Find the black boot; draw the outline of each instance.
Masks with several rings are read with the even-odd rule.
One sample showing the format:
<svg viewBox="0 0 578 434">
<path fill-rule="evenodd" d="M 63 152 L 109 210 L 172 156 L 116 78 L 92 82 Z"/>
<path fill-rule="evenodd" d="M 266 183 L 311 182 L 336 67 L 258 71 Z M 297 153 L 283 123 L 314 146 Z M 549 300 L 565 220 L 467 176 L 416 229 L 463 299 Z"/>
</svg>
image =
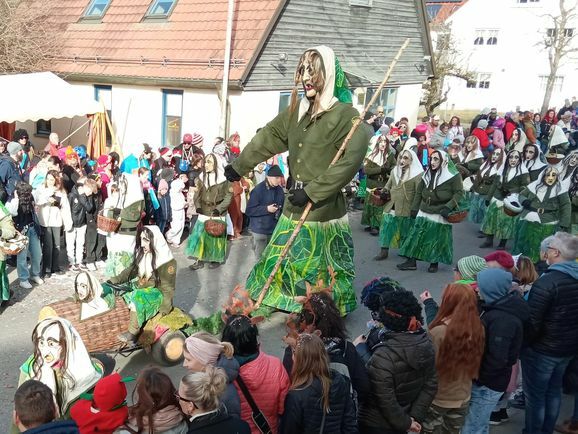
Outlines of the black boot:
<svg viewBox="0 0 578 434">
<path fill-rule="evenodd" d="M 375 255 L 374 260 L 379 261 L 386 260 L 388 257 L 389 248 L 381 248 L 380 252 L 376 257 Z"/>
<path fill-rule="evenodd" d="M 431 263 L 427 270 L 429 274 L 430 273 L 437 273 L 438 269 L 438 263 Z"/>
<path fill-rule="evenodd" d="M 485 238 L 487 239 L 480 245 L 480 248 L 489 248 L 493 247 L 493 239 L 494 239 L 493 235 L 489 235 Z"/>
<path fill-rule="evenodd" d="M 417 268 L 416 262 L 415 258 L 409 258 L 404 262 L 402 263 L 397 265 L 398 269 L 403 271 L 416 270 Z"/>
<path fill-rule="evenodd" d="M 197 261 L 190 265 L 189 264 L 189 269 L 194 270 L 198 270 L 204 268 L 204 263 L 201 261 L 197 260 Z"/>
<path fill-rule="evenodd" d="M 364 226 L 364 231 L 366 232 L 370 232 L 372 228 L 370 227 L 372 226 L 366 226 L 365 228 Z"/>
<path fill-rule="evenodd" d="M 373 226 L 370 230 L 370 235 L 375 236 L 379 235 L 379 229 L 374 227 Z"/>
<path fill-rule="evenodd" d="M 356 197 L 353 202 L 353 208 L 356 210 L 363 210 L 364 208 L 362 201 L 360 197 Z"/>
<path fill-rule="evenodd" d="M 506 248 L 507 239 L 501 239 L 498 246 L 497 245 L 497 250 L 505 250 Z"/>
<path fill-rule="evenodd" d="M 214 269 L 218 268 L 221 264 L 218 262 L 210 262 L 208 268 L 210 269 Z"/>
</svg>

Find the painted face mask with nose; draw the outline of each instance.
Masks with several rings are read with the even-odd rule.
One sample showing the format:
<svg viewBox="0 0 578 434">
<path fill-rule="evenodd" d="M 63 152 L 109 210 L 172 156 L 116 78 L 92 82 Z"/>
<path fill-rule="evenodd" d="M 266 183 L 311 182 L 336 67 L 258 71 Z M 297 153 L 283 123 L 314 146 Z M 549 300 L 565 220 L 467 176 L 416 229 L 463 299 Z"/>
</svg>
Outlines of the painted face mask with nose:
<svg viewBox="0 0 578 434">
<path fill-rule="evenodd" d="M 528 146 L 525 151 L 525 160 L 529 161 L 534 159 L 536 155 L 536 150 L 534 146 Z"/>
<path fill-rule="evenodd" d="M 56 368 L 60 364 L 63 349 L 60 340 L 61 338 L 59 325 L 57 324 L 52 324 L 44 329 L 38 340 L 38 349 L 42 358 L 43 362 L 51 367 Z"/>
<path fill-rule="evenodd" d="M 400 157 L 399 160 L 399 166 L 403 169 L 405 169 L 409 167 L 412 161 L 412 158 L 410 153 L 408 152 L 403 152 Z"/>
<path fill-rule="evenodd" d="M 558 177 L 558 173 L 554 168 L 547 170 L 545 174 L 544 175 L 544 183 L 548 186 L 553 186 L 557 181 Z"/>
<path fill-rule="evenodd" d="M 518 166 L 518 165 L 520 161 L 520 156 L 519 152 L 515 151 L 509 155 L 508 160 L 509 166 L 513 168 Z"/>
<path fill-rule="evenodd" d="M 433 170 L 438 170 L 441 164 L 441 158 L 439 153 L 435 152 L 431 155 L 430 162 L 430 168 Z"/>
<path fill-rule="evenodd" d="M 501 156 L 502 151 L 500 150 L 502 149 L 496 149 L 492 154 L 491 158 L 491 162 L 494 163 L 498 162 Z"/>
<path fill-rule="evenodd" d="M 313 99 L 323 90 L 324 80 L 321 55 L 314 51 L 307 51 L 302 57 L 301 63 L 298 67 L 296 75 L 296 82 L 300 82 L 303 88 L 304 93 L 308 99 Z"/>
</svg>

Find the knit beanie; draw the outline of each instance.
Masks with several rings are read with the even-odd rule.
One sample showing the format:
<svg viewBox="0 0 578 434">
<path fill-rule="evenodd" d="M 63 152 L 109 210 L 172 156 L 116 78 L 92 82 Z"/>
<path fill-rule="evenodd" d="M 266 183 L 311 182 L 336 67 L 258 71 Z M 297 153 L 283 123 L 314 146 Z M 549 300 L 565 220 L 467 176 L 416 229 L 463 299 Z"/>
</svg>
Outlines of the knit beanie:
<svg viewBox="0 0 578 434">
<path fill-rule="evenodd" d="M 164 189 L 168 190 L 169 188 L 169 186 L 166 180 L 165 179 L 161 179 L 158 184 L 158 189 L 159 191 Z"/>
<path fill-rule="evenodd" d="M 277 165 L 273 165 L 268 169 L 267 174 L 267 176 L 274 177 L 283 177 L 283 174 L 279 166 Z"/>
<path fill-rule="evenodd" d="M 478 128 L 482 129 L 486 129 L 488 125 L 488 121 L 484 119 L 480 119 L 478 123 Z"/>
<path fill-rule="evenodd" d="M 478 273 L 487 268 L 486 261 L 481 257 L 475 255 L 471 255 L 460 259 L 457 264 L 458 270 L 462 276 L 463 280 L 475 280 Z"/>
<path fill-rule="evenodd" d="M 19 152 L 23 150 L 22 146 L 17 142 L 12 142 L 9 142 L 7 146 L 7 150 L 10 156 L 14 156 L 15 155 Z"/>
<path fill-rule="evenodd" d="M 512 286 L 512 274 L 504 270 L 497 268 L 489 268 L 480 272 L 477 277 L 478 289 L 483 301 L 489 304 L 493 303 L 508 294 Z"/>
<path fill-rule="evenodd" d="M 496 251 L 484 257 L 486 263 L 494 261 L 498 263 L 501 267 L 508 270 L 514 267 L 514 261 L 512 255 L 507 252 L 503 251 Z"/>
</svg>

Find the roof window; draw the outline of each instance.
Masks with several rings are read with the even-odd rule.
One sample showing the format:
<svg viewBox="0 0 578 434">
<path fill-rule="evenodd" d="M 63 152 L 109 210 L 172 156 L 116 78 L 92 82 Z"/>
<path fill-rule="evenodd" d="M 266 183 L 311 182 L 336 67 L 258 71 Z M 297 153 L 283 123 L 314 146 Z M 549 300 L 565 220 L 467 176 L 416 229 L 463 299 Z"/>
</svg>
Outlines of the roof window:
<svg viewBox="0 0 578 434">
<path fill-rule="evenodd" d="M 145 18 L 167 18 L 172 11 L 177 0 L 153 0 L 153 1 L 146 14 Z"/>
<path fill-rule="evenodd" d="M 111 0 L 91 0 L 82 18 L 95 19 L 99 19 L 103 17 L 110 4 Z"/>
</svg>

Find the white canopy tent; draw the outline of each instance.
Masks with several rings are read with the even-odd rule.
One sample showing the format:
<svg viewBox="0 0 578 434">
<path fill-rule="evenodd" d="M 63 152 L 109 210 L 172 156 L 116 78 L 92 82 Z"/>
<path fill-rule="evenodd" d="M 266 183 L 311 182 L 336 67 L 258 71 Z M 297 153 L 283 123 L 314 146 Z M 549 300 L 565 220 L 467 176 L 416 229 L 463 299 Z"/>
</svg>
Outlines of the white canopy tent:
<svg viewBox="0 0 578 434">
<path fill-rule="evenodd" d="M 20 122 L 64 118 L 93 114 L 104 111 L 103 105 L 93 99 L 80 95 L 77 89 L 51 72 L 40 72 L 36 73 L 5 75 L 0 76 L 0 122 L 10 123 L 16 121 Z"/>
</svg>

